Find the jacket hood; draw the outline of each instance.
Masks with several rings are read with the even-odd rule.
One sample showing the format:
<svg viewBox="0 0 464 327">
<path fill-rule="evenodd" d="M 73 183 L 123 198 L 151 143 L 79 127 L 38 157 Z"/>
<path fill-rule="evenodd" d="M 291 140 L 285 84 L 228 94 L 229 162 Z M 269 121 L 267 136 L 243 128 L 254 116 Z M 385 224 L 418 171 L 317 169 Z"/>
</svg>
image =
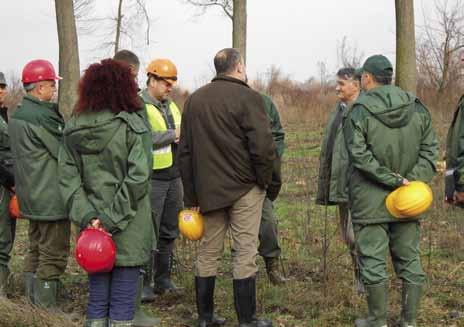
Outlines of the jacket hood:
<svg viewBox="0 0 464 327">
<path fill-rule="evenodd" d="M 68 121 L 67 126 L 64 132 L 65 142 L 70 146 L 74 148 L 81 153 L 87 154 L 98 153 L 104 150 L 123 123 L 125 122 L 136 131 L 146 130 L 146 127 L 136 120 L 132 119 L 131 114 L 124 112 L 117 114 L 115 114 L 109 111 L 104 111 L 102 112 L 91 112 L 75 116 Z"/>
<path fill-rule="evenodd" d="M 364 93 L 357 99 L 353 105 L 362 105 L 377 119 L 390 128 L 398 128 L 407 125 L 410 121 L 415 108 L 416 97 L 413 95 L 393 85 L 388 85 L 375 88 Z"/>
</svg>

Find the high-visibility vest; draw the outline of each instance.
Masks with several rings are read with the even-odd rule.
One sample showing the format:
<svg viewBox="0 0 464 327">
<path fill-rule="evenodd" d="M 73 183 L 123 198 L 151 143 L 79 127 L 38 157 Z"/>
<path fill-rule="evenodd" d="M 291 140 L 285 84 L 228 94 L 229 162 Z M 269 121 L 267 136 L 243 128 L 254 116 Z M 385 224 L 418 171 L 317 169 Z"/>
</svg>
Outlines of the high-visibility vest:
<svg viewBox="0 0 464 327">
<path fill-rule="evenodd" d="M 172 166 L 173 162 L 173 157 L 172 148 L 171 144 L 160 148 L 153 151 L 153 170 L 157 170 L 167 168 Z M 158 108 L 152 104 L 146 104 L 147 116 L 153 131 L 158 132 L 164 132 L 168 130 L 167 123 L 164 119 L 162 114 Z M 171 101 L 169 107 L 171 113 L 174 120 L 175 127 L 180 129 L 181 121 L 181 114 L 176 104 Z"/>
</svg>

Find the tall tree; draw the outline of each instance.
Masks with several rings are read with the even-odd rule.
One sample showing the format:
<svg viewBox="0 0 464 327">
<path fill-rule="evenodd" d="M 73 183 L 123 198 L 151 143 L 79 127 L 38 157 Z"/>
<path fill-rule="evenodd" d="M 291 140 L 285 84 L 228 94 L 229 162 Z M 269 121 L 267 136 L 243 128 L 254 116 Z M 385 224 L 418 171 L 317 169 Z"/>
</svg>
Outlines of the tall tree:
<svg viewBox="0 0 464 327">
<path fill-rule="evenodd" d="M 70 116 L 77 98 L 77 84 L 80 76 L 79 63 L 78 40 L 76 30 L 76 26 L 74 14 L 74 5 L 73 0 L 55 0 L 56 17 L 59 43 L 59 74 L 64 79 L 59 83 L 58 100 L 60 109 L 66 118 Z"/>
<path fill-rule="evenodd" d="M 395 0 L 396 20 L 396 85 L 405 90 L 416 93 L 417 82 L 416 71 L 416 56 L 415 35 L 414 12 L 414 0 Z"/>
<path fill-rule="evenodd" d="M 247 28 L 247 0 L 233 0 L 233 47 L 239 50 L 243 57 L 246 63 L 246 50 Z"/>
<path fill-rule="evenodd" d="M 215 7 L 221 8 L 225 15 L 230 18 L 233 24 L 232 35 L 232 47 L 239 49 L 246 63 L 246 55 L 247 23 L 247 0 L 183 0 L 187 3 L 197 7 L 200 9 L 200 15 L 205 13 L 208 8 Z"/>
</svg>

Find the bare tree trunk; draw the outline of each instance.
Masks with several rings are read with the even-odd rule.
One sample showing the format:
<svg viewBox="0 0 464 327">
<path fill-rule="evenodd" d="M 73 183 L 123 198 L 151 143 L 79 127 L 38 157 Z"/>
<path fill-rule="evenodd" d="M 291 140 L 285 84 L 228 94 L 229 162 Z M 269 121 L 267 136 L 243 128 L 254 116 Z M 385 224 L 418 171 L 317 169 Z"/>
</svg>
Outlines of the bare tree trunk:
<svg viewBox="0 0 464 327">
<path fill-rule="evenodd" d="M 246 63 L 246 47 L 247 25 L 247 0 L 233 0 L 233 47 L 239 50 L 243 57 Z"/>
<path fill-rule="evenodd" d="M 69 118 L 77 99 L 77 84 L 80 76 L 79 65 L 78 41 L 75 22 L 73 0 L 55 0 L 56 17 L 59 43 L 59 74 L 63 79 L 59 85 L 59 91 L 58 100 L 60 111 L 64 114 L 65 118 Z"/>
<path fill-rule="evenodd" d="M 415 31 L 414 18 L 414 5 L 413 0 L 395 0 L 396 18 L 396 85 L 409 92 L 416 93 L 417 82 L 416 73 Z"/>
<path fill-rule="evenodd" d="M 118 9 L 118 14 L 116 20 L 116 30 L 115 45 L 114 54 L 116 54 L 119 50 L 119 45 L 121 32 L 122 14 L 122 6 L 123 0 L 119 0 Z"/>
</svg>

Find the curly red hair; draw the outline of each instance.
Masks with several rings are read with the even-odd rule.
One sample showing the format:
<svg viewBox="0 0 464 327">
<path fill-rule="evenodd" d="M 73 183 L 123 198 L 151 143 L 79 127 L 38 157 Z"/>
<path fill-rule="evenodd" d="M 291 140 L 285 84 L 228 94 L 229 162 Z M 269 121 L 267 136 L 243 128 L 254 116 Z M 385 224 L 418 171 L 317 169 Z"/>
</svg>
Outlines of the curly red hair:
<svg viewBox="0 0 464 327">
<path fill-rule="evenodd" d="M 133 75 L 131 73 L 129 65 L 110 59 L 105 59 L 99 63 L 95 63 L 89 66 L 85 71 L 79 82 L 78 91 L 78 100 L 75 106 L 74 110 L 77 114 L 90 111 L 98 111 L 108 109 L 114 113 L 118 113 L 122 111 L 131 112 L 138 111 L 141 107 L 141 103 L 138 96 L 138 87 Z"/>
</svg>

